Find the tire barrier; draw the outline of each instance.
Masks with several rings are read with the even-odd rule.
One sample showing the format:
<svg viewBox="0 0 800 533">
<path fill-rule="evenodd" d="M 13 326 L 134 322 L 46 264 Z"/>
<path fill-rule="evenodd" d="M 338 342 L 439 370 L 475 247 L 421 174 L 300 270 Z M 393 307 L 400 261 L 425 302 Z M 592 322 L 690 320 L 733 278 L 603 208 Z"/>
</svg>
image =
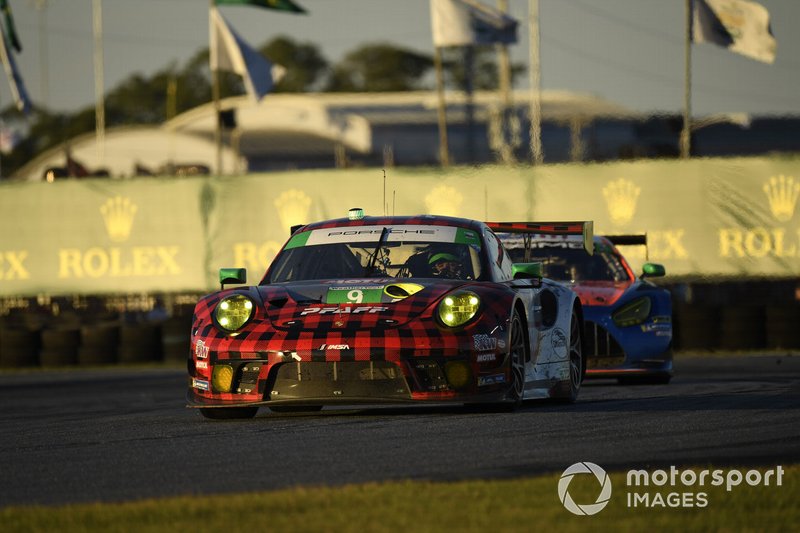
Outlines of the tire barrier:
<svg viewBox="0 0 800 533">
<path fill-rule="evenodd" d="M 21 327 L 15 327 L 11 325 L 5 325 L 0 330 L 0 367 L 7 368 L 13 368 L 37 366 L 39 362 L 40 334 L 38 330 L 31 330 Z"/>
<path fill-rule="evenodd" d="M 691 350 L 711 350 L 718 347 L 720 334 L 719 311 L 716 307 L 704 305 L 684 305 L 675 306 L 674 312 L 675 344 L 676 349 Z"/>
<path fill-rule="evenodd" d="M 81 339 L 81 333 L 79 327 L 64 327 L 48 328 L 41 331 L 41 340 L 42 346 L 39 356 L 41 365 L 46 367 L 53 366 L 70 366 L 78 364 L 78 355 Z"/>
<path fill-rule="evenodd" d="M 120 329 L 120 339 L 118 355 L 118 361 L 121 363 L 136 363 L 160 361 L 162 357 L 161 330 L 158 324 L 145 323 L 123 324 Z"/>
<path fill-rule="evenodd" d="M 113 322 L 111 323 L 101 323 L 82 326 L 80 330 L 81 342 L 78 352 L 78 363 L 82 366 L 104 365 L 116 363 L 120 336 L 120 327 L 118 323 Z"/>
<path fill-rule="evenodd" d="M 721 311 L 720 338 L 720 348 L 727 350 L 750 350 L 765 347 L 764 307 L 758 306 L 724 306 Z"/>
<path fill-rule="evenodd" d="M 190 352 L 190 334 L 192 319 L 192 315 L 172 317 L 162 323 L 162 335 L 163 357 L 165 362 L 174 363 L 185 364 Z"/>
<path fill-rule="evenodd" d="M 800 348 L 800 304 L 768 305 L 765 310 L 765 325 L 766 347 L 770 349 L 795 349 Z"/>
</svg>

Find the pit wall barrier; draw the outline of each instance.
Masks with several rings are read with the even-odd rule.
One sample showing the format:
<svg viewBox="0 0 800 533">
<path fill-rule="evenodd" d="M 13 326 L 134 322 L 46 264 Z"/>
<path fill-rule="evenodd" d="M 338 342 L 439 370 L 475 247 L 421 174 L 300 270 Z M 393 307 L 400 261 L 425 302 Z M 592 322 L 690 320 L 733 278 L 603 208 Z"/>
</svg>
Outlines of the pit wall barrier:
<svg viewBox="0 0 800 533">
<path fill-rule="evenodd" d="M 190 354 L 191 306 L 186 306 L 183 311 L 158 319 L 132 321 L 119 314 L 104 314 L 81 320 L 63 318 L 36 323 L 31 314 L 13 314 L 0 319 L 0 369 L 40 367 L 45 368 L 92 367 L 122 364 L 161 363 L 183 366 Z M 737 352 L 780 351 L 793 352 L 800 349 L 800 303 L 784 303 L 771 305 L 719 306 L 697 303 L 675 305 L 673 346 L 678 352 L 729 351 Z"/>
<path fill-rule="evenodd" d="M 0 297 L 75 294 L 206 292 L 217 288 L 217 272 L 220 267 L 247 267 L 251 284 L 257 282 L 295 224 L 345 216 L 350 207 L 362 207 L 369 215 L 429 213 L 497 221 L 536 220 L 540 221 L 593 220 L 597 234 L 648 233 L 649 246 L 624 250 L 636 268 L 646 260 L 664 264 L 669 276 L 699 278 L 800 277 L 800 215 L 796 210 L 800 191 L 800 157 L 677 160 L 529 166 L 454 167 L 447 169 L 391 168 L 384 175 L 381 169 L 316 170 L 220 177 L 108 179 L 67 179 L 49 183 L 0 182 Z"/>
</svg>

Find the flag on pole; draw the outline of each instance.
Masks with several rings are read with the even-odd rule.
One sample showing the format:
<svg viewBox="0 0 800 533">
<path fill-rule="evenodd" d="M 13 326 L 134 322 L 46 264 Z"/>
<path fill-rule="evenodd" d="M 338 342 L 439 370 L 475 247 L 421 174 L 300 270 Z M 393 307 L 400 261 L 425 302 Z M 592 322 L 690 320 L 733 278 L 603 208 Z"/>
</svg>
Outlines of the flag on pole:
<svg viewBox="0 0 800 533">
<path fill-rule="evenodd" d="M 274 65 L 239 36 L 230 26 L 216 8 L 212 7 L 210 11 L 211 22 L 210 49 L 210 70 L 228 70 L 242 76 L 247 92 L 257 101 L 273 89 L 274 84 L 278 82 L 285 72 L 285 68 L 279 65 Z"/>
<path fill-rule="evenodd" d="M 217 5 L 229 4 L 230 5 L 247 5 L 265 8 L 296 13 L 306 13 L 306 10 L 290 0 L 216 0 Z"/>
<path fill-rule="evenodd" d="M 2 10 L 5 26 L 7 36 L 10 44 L 17 52 L 21 52 L 22 48 L 17 34 L 10 6 L 7 0 L 0 0 L 0 10 Z"/>
<path fill-rule="evenodd" d="M 8 78 L 13 100 L 17 108 L 24 113 L 29 113 L 33 107 L 16 63 L 13 53 L 13 51 L 9 50 L 10 41 L 7 37 L 5 29 L 0 24 L 0 59 Z"/>
<path fill-rule="evenodd" d="M 473 0 L 430 0 L 432 28 L 434 46 L 438 47 L 447 46 L 461 46 L 498 43 L 507 44 L 512 44 L 516 42 L 517 20 L 495 8 Z"/>
<path fill-rule="evenodd" d="M 777 45 L 771 30 L 768 11 L 760 4 L 747 0 L 693 0 L 692 19 L 692 42 L 697 43 L 705 42 L 719 45 L 740 54 L 762 62 L 774 63 Z"/>
</svg>

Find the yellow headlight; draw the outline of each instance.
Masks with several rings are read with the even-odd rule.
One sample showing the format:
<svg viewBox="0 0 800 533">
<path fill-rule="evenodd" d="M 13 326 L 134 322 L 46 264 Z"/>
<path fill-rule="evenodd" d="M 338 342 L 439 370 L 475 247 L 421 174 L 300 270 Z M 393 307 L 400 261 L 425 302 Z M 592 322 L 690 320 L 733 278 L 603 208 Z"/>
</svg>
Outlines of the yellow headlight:
<svg viewBox="0 0 800 533">
<path fill-rule="evenodd" d="M 254 308 L 253 302 L 248 297 L 241 294 L 234 294 L 221 300 L 214 311 L 216 320 L 220 327 L 229 332 L 234 332 L 243 327 L 252 315 Z"/>
<path fill-rule="evenodd" d="M 445 372 L 448 382 L 453 388 L 458 389 L 463 388 L 471 382 L 471 371 L 469 366 L 466 362 L 460 361 L 452 361 L 445 364 Z"/>
<path fill-rule="evenodd" d="M 214 390 L 218 392 L 230 392 L 232 387 L 233 375 L 233 368 L 229 365 L 215 365 L 212 372 L 212 385 Z"/>
<path fill-rule="evenodd" d="M 470 320 L 477 314 L 480 304 L 480 300 L 476 293 L 469 291 L 457 291 L 444 298 L 438 307 L 438 316 L 442 323 L 451 327 L 457 327 L 466 323 Z"/>
</svg>

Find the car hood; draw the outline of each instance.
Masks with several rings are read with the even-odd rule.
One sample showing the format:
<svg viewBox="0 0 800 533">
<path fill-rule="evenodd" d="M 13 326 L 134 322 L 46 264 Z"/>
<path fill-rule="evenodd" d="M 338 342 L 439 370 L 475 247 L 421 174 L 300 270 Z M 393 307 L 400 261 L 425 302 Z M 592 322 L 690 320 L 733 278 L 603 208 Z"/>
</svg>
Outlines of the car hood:
<svg viewBox="0 0 800 533">
<path fill-rule="evenodd" d="M 423 314 L 445 294 L 455 289 L 473 283 L 459 280 L 413 279 L 415 280 L 389 278 L 383 279 L 361 279 L 286 283 L 257 287 L 266 313 L 273 326 L 278 329 L 300 329 L 385 327 L 399 326 Z"/>
<path fill-rule="evenodd" d="M 581 301 L 582 305 L 603 306 L 610 306 L 617 302 L 622 295 L 631 287 L 634 281 L 613 282 L 615 281 L 582 281 L 580 282 L 573 282 L 571 285 L 572 289 L 577 293 Z"/>
</svg>

